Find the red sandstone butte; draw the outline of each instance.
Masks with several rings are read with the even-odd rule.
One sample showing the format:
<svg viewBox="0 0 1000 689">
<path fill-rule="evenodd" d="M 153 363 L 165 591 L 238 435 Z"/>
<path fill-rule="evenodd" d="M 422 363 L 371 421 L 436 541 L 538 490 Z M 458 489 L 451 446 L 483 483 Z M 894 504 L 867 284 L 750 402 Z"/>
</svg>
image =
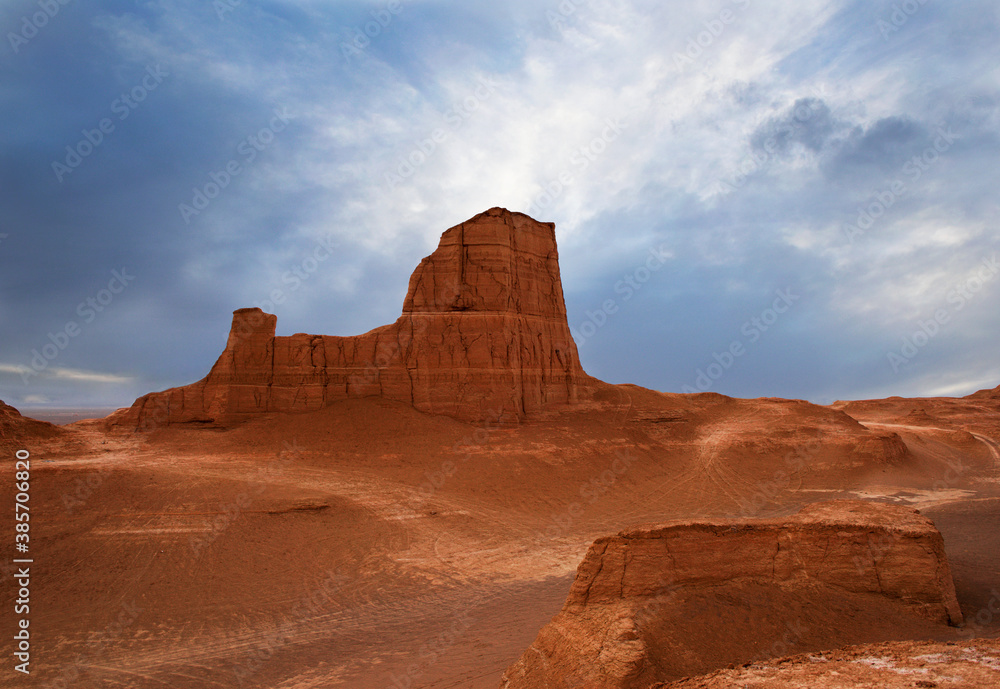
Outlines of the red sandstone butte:
<svg viewBox="0 0 1000 689">
<path fill-rule="evenodd" d="M 736 645 L 749 646 L 753 640 L 784 632 L 787 625 L 806 627 L 796 644 L 830 643 L 827 630 L 810 640 L 808 634 L 826 625 L 864 635 L 867 622 L 853 619 L 870 609 L 874 616 L 926 620 L 931 623 L 959 625 L 962 617 L 942 539 L 932 522 L 910 507 L 853 500 L 838 500 L 807 505 L 795 515 L 778 519 L 676 521 L 634 528 L 595 541 L 582 561 L 562 611 L 543 629 L 521 658 L 504 673 L 501 689 L 606 687 L 624 689 L 646 689 L 650 684 L 688 674 L 700 649 L 696 634 L 719 635 L 713 642 L 725 647 L 728 637 L 744 636 Z M 697 610 L 694 628 L 687 628 L 692 609 Z M 726 662 L 746 662 L 736 654 Z"/>
<path fill-rule="evenodd" d="M 230 426 L 262 413 L 316 410 L 343 399 L 375 396 L 410 403 L 418 410 L 473 421 L 509 422 L 546 408 L 576 403 L 580 391 L 594 381 L 584 373 L 568 325 L 560 276 L 554 224 L 538 222 L 525 215 L 496 207 L 444 232 L 436 252 L 423 259 L 411 277 L 401 316 L 395 323 L 352 337 L 297 334 L 289 337 L 275 337 L 276 317 L 257 309 L 235 310 L 227 346 L 206 378 L 194 384 L 147 395 L 108 418 L 110 425 L 141 430 L 179 423 Z"/>
</svg>

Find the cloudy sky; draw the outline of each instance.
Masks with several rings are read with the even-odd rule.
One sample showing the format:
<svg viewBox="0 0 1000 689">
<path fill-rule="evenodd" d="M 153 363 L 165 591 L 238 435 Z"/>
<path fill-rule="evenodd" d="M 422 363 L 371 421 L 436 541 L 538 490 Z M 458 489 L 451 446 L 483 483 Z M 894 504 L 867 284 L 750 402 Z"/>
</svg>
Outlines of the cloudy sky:
<svg viewBox="0 0 1000 689">
<path fill-rule="evenodd" d="M 669 391 L 707 389 L 741 397 L 782 396 L 827 403 L 837 399 L 967 393 L 1000 384 L 998 157 L 1000 150 L 1000 8 L 994 0 L 721 0 L 674 2 L 642 0 L 328 2 L 323 0 L 9 0 L 0 7 L 0 209 L 0 398 L 21 408 L 126 405 L 143 393 L 201 379 L 223 349 L 233 309 L 261 304 L 278 315 L 278 333 L 358 334 L 398 318 L 410 273 L 445 229 L 496 205 L 556 223 L 568 312 L 586 370 L 599 378 Z M 282 304 L 265 303 L 277 288 Z"/>
</svg>

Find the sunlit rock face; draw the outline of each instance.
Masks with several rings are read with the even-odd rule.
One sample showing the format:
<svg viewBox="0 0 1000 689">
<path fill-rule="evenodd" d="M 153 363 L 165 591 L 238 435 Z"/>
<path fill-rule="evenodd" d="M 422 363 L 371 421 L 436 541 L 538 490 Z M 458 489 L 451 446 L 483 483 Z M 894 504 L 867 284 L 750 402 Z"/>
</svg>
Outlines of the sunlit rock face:
<svg viewBox="0 0 1000 689">
<path fill-rule="evenodd" d="M 343 399 L 374 396 L 411 403 L 417 410 L 473 421 L 510 422 L 547 408 L 573 404 L 592 381 L 580 366 L 577 349 L 569 331 L 560 275 L 554 225 L 495 207 L 443 233 L 437 250 L 421 262 L 412 275 L 400 318 L 394 323 L 354 337 L 297 334 L 289 337 L 275 337 L 277 318 L 258 309 L 236 310 L 227 346 L 207 377 L 195 384 L 148 395 L 110 418 L 111 424 L 139 429 L 178 423 L 229 426 L 263 413 L 313 410 Z"/>
</svg>

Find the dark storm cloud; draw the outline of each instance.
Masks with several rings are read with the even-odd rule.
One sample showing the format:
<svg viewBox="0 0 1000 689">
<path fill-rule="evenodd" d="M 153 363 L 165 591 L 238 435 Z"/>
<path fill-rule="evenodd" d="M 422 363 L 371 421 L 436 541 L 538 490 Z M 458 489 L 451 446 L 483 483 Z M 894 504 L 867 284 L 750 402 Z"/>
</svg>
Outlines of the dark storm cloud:
<svg viewBox="0 0 1000 689">
<path fill-rule="evenodd" d="M 787 154 L 794 144 L 798 144 L 815 153 L 820 152 L 831 137 L 846 125 L 834 118 L 828 105 L 819 98 L 800 98 L 784 113 L 779 117 L 771 119 L 757 129 L 751 137 L 751 143 L 756 150 Z"/>
<path fill-rule="evenodd" d="M 878 120 L 866 129 L 859 127 L 852 130 L 830 162 L 830 168 L 837 169 L 840 174 L 850 174 L 853 169 L 866 167 L 886 172 L 898 168 L 919 151 L 919 147 L 924 145 L 929 133 L 926 127 L 903 116 L 891 116 Z"/>
</svg>

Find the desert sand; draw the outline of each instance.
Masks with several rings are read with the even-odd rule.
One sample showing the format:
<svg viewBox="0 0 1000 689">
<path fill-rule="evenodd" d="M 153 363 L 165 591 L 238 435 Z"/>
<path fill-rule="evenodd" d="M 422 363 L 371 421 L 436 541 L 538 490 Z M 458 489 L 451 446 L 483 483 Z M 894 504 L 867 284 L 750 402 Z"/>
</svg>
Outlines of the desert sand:
<svg viewBox="0 0 1000 689">
<path fill-rule="evenodd" d="M 276 338 L 271 315 L 239 309 L 219 360 L 202 382 L 144 397 L 107 418 L 53 427 L 0 407 L 0 445 L 9 458 L 19 449 L 31 453 L 32 684 L 55 687 L 266 687 L 270 689 L 495 687 L 573 597 L 574 582 L 595 542 L 633 531 L 693 525 L 791 524 L 802 507 L 838 499 L 896 506 L 904 516 L 857 526 L 850 539 L 869 550 L 871 572 L 831 550 L 833 561 L 804 551 L 793 571 L 814 573 L 796 588 L 759 575 L 734 577 L 730 547 L 697 564 L 704 581 L 659 607 L 644 640 L 659 653 L 654 682 L 684 681 L 677 687 L 794 686 L 986 686 L 1000 681 L 1000 559 L 1000 387 L 962 398 L 872 400 L 820 406 L 797 400 L 673 394 L 598 381 L 582 371 L 566 324 L 554 229 L 522 215 L 494 209 L 445 232 L 440 248 L 415 271 L 399 322 L 354 338 L 301 335 Z M 926 580 L 932 567 L 941 596 L 930 615 L 880 578 Z M 820 570 L 868 576 L 881 566 L 876 587 L 814 586 Z M 909 557 L 892 533 L 913 522 L 935 558 Z M 13 504 L 13 461 L 2 464 L 2 500 Z M 835 527 L 823 536 L 833 544 L 847 542 Z M 4 559 L 5 598 L 13 565 Z M 4 528 L 13 531 L 13 513 L 4 510 Z M 673 572 L 670 560 L 648 566 Z"/>
</svg>

